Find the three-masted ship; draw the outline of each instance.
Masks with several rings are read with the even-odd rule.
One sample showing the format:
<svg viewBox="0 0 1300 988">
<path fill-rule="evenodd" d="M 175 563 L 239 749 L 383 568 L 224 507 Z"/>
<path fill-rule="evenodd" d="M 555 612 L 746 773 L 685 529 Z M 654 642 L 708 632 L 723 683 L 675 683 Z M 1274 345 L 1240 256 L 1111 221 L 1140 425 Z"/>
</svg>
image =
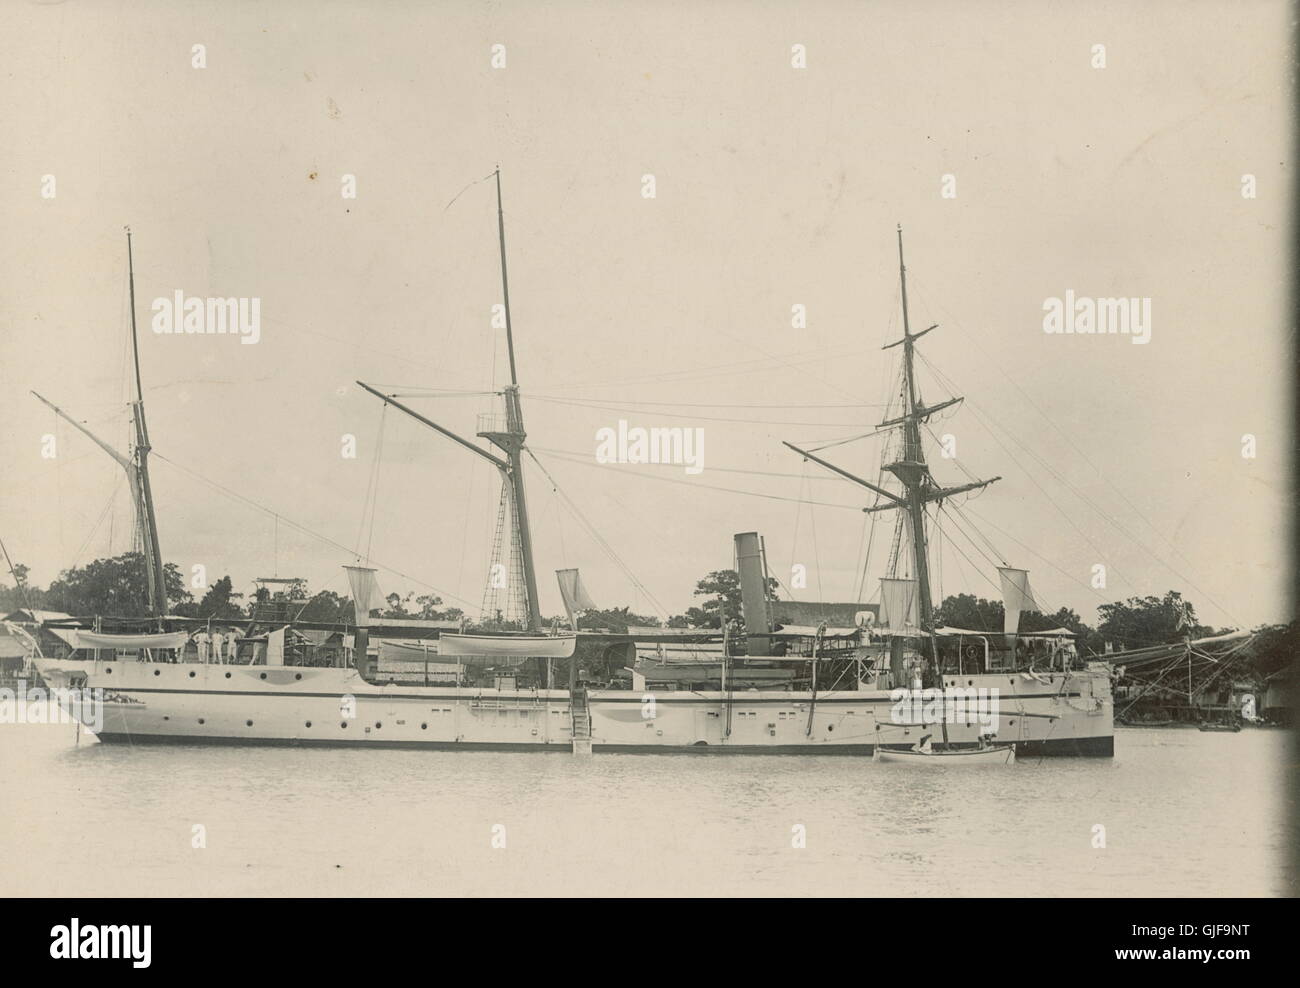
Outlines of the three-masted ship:
<svg viewBox="0 0 1300 988">
<path fill-rule="evenodd" d="M 496 190 L 510 384 L 504 388 L 504 417 L 492 417 L 478 433 L 495 451 L 463 437 L 362 381 L 365 391 L 496 466 L 502 481 L 502 520 L 509 517 L 509 583 L 520 614 L 519 631 L 417 628 L 418 642 L 386 641 L 397 629 L 370 621 L 375 572 L 365 565 L 348 565 L 357 622 L 344 635 L 343 662 L 327 665 L 298 662 L 283 648 L 285 626 L 269 629 L 252 662 L 188 661 L 186 624 L 168 613 L 147 465 L 149 442 L 136 359 L 135 445 L 129 458 L 104 445 L 131 477 L 147 565 L 151 627 L 115 634 L 102 628 L 59 629 L 66 653 L 35 658 L 39 674 L 53 687 L 101 688 L 106 696 L 97 735 L 106 742 L 196 742 L 586 751 L 871 754 L 877 747 L 907 749 L 925 739 L 941 751 L 1012 744 L 1020 754 L 1113 755 L 1111 667 L 1082 657 L 1068 628 L 1023 635 L 1015 624 L 1021 611 L 1035 608 L 1025 571 L 1001 568 L 1008 623 L 996 631 L 938 625 L 931 593 L 927 516 L 932 507 L 993 481 L 945 487 L 934 478 L 923 454 L 921 429 L 931 416 L 960 399 L 927 405 L 919 398 L 913 363 L 916 341 L 934 328 L 911 332 L 900 229 L 898 237 L 903 316 L 902 354 L 901 408 L 878 428 L 896 431 L 877 482 L 866 481 L 806 449 L 790 448 L 872 493 L 877 500 L 864 510 L 895 513 L 896 535 L 878 606 L 865 605 L 847 621 L 804 624 L 783 620 L 770 593 L 762 540 L 755 532 L 735 535 L 735 557 L 742 590 L 742 624 L 680 632 L 644 629 L 625 636 L 579 632 L 573 614 L 589 603 L 575 571 L 558 572 L 573 630 L 562 633 L 543 627 L 522 463 L 527 448 L 510 315 L 500 175 Z M 578 640 L 613 660 L 614 676 L 581 676 L 575 649 Z M 377 659 L 391 644 L 418 673 L 400 676 Z M 248 642 L 257 638 L 256 619 L 245 629 Z"/>
</svg>

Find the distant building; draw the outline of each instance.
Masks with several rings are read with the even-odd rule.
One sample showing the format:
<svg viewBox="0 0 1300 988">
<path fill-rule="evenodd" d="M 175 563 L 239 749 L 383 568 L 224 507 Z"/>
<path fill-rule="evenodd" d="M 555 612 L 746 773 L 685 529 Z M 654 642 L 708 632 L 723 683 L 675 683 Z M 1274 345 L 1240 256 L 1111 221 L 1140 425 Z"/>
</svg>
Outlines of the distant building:
<svg viewBox="0 0 1300 988">
<path fill-rule="evenodd" d="M 1288 725 L 1293 722 L 1294 713 L 1293 669 L 1288 667 L 1279 670 L 1266 677 L 1263 703 L 1261 713 L 1266 719 Z"/>
<path fill-rule="evenodd" d="M 11 633 L 4 625 L 0 623 L 0 687 L 13 687 L 23 675 L 27 662 L 27 645 L 21 638 Z"/>
<path fill-rule="evenodd" d="M 770 602 L 773 618 L 777 625 L 809 626 L 815 627 L 825 622 L 829 627 L 848 628 L 856 626 L 856 615 L 862 612 L 869 612 L 875 621 L 878 616 L 878 605 L 855 602 L 839 603 L 812 601 L 777 601 Z"/>
</svg>

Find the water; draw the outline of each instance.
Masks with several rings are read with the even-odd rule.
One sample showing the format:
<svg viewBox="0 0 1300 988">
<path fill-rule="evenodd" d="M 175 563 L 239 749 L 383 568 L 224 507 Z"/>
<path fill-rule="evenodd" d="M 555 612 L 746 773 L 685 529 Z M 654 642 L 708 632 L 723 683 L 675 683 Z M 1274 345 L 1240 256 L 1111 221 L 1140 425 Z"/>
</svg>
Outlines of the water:
<svg viewBox="0 0 1300 988">
<path fill-rule="evenodd" d="M 1191 730 L 1129 729 L 1117 733 L 1115 759 L 1025 759 L 1012 766 L 918 768 L 853 757 L 561 754 L 231 747 L 102 745 L 64 725 L 0 726 L 0 895 L 736 895 L 1279 895 L 1295 890 L 1285 853 L 1290 788 L 1280 784 L 1292 737 L 1281 730 L 1208 735 Z M 1105 849 L 1093 848 L 1095 824 L 1105 826 Z M 796 824 L 806 828 L 806 847 L 794 848 Z M 491 846 L 496 825 L 504 827 L 505 848 Z M 206 847 L 194 848 L 196 824 L 203 827 Z"/>
</svg>

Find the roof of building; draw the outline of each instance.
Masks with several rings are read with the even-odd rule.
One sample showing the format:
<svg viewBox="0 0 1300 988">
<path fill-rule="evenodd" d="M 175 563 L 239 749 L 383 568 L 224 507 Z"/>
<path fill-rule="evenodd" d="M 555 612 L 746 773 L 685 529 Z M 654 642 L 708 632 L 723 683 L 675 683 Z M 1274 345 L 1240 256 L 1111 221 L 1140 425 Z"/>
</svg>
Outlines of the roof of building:
<svg viewBox="0 0 1300 988">
<path fill-rule="evenodd" d="M 787 601 L 780 600 L 771 602 L 772 619 L 778 624 L 816 627 L 824 622 L 832 626 L 852 628 L 856 626 L 856 615 L 860 612 L 868 612 L 878 616 L 878 605 L 854 602 Z"/>
<path fill-rule="evenodd" d="M 21 622 L 40 622 L 71 619 L 71 615 L 61 612 L 23 608 L 4 616 L 2 620 Z"/>
</svg>

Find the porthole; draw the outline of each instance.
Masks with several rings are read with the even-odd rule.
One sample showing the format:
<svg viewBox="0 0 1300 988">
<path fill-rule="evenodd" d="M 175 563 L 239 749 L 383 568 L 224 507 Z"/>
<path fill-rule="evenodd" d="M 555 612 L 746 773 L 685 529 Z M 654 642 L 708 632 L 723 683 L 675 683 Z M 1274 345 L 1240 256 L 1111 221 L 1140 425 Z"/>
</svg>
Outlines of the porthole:
<svg viewBox="0 0 1300 988">
<path fill-rule="evenodd" d="M 169 721 L 169 719 L 170 719 L 168 715 L 164 715 L 163 718 L 164 721 Z"/>
<path fill-rule="evenodd" d="M 112 668 L 110 667 L 106 667 L 105 670 L 106 674 L 111 674 L 112 672 Z"/>
<path fill-rule="evenodd" d="M 382 723 L 380 722 L 376 722 L 375 724 L 375 728 L 377 729 L 381 729 L 382 727 Z"/>
<path fill-rule="evenodd" d="M 253 726 L 253 722 L 251 719 L 246 721 L 246 726 L 250 727 Z"/>
<path fill-rule="evenodd" d="M 295 676 L 295 680 L 300 680 L 303 678 L 302 677 L 301 673 L 296 673 Z"/>
<path fill-rule="evenodd" d="M 196 675 L 196 672 L 192 670 L 189 673 L 189 677 L 193 679 Z"/>
<path fill-rule="evenodd" d="M 262 680 L 266 680 L 267 676 L 267 674 L 265 673 L 261 673 L 260 675 L 260 679 Z"/>
<path fill-rule="evenodd" d="M 311 728 L 312 726 L 312 722 L 310 721 L 306 721 L 305 723 L 305 727 L 307 728 Z"/>
<path fill-rule="evenodd" d="M 348 725 L 346 721 L 344 721 L 340 723 L 340 727 L 344 729 L 346 729 Z"/>
<path fill-rule="evenodd" d="M 201 725 L 205 724 L 205 719 L 203 718 L 198 718 L 198 723 Z"/>
<path fill-rule="evenodd" d="M 230 672 L 226 672 L 225 674 L 225 678 L 230 679 L 232 674 Z"/>
<path fill-rule="evenodd" d="M 428 724 L 426 723 L 422 723 L 421 725 L 421 729 L 423 730 L 427 730 L 428 726 Z"/>
<path fill-rule="evenodd" d="M 156 669 L 152 672 L 155 676 L 159 676 L 161 671 Z"/>
</svg>

